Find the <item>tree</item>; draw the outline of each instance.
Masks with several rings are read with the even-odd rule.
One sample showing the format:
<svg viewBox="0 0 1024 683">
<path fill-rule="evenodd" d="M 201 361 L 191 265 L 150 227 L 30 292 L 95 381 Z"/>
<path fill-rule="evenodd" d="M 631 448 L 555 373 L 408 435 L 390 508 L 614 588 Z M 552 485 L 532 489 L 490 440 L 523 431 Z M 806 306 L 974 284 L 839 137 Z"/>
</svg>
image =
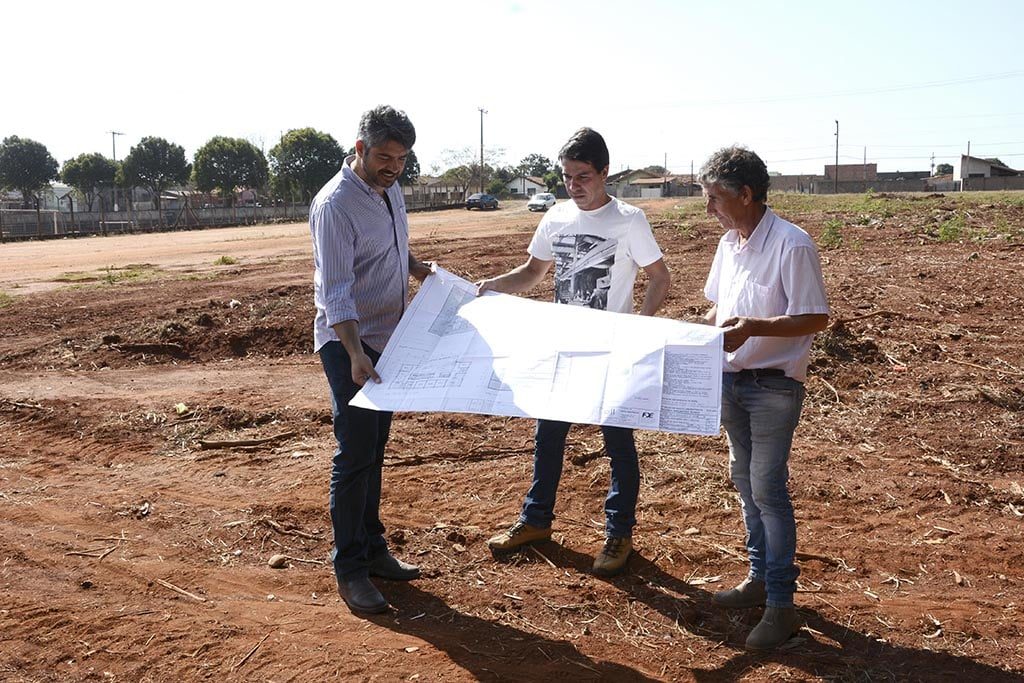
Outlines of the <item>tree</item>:
<svg viewBox="0 0 1024 683">
<path fill-rule="evenodd" d="M 497 196 L 501 198 L 506 198 L 508 194 L 506 183 L 499 178 L 493 178 L 487 185 L 485 189 L 487 193 Z"/>
<path fill-rule="evenodd" d="M 83 153 L 77 157 L 66 161 L 60 173 L 61 180 L 75 189 L 85 200 L 89 211 L 93 210 L 93 204 L 100 189 L 113 187 L 118 167 L 117 163 L 99 153 Z"/>
<path fill-rule="evenodd" d="M 398 181 L 400 185 L 411 185 L 420 177 L 420 165 L 414 150 L 410 149 L 406 161 L 403 171 Z"/>
<path fill-rule="evenodd" d="M 557 188 L 562 181 L 562 176 L 563 170 L 559 163 L 555 165 L 552 171 L 544 175 L 543 178 L 549 192 L 555 192 Z"/>
<path fill-rule="evenodd" d="M 486 184 L 504 153 L 503 148 L 491 148 L 485 150 L 484 165 L 482 172 L 480 167 L 479 150 L 470 147 L 466 147 L 458 150 L 448 148 L 442 152 L 442 161 L 449 169 L 442 174 L 442 178 L 460 190 L 465 191 L 472 187 L 481 187 Z"/>
<path fill-rule="evenodd" d="M 262 151 L 246 139 L 216 136 L 203 145 L 196 153 L 193 166 L 193 178 L 199 191 L 208 192 L 218 188 L 229 206 L 233 205 L 236 188 L 260 189 L 265 185 L 268 177 L 268 163 Z"/>
<path fill-rule="evenodd" d="M 539 177 L 543 177 L 553 169 L 553 165 L 550 159 L 542 155 L 534 153 L 528 155 L 521 160 L 518 166 L 519 173 L 529 176 Z"/>
<path fill-rule="evenodd" d="M 311 128 L 289 130 L 270 151 L 270 167 L 273 175 L 275 191 L 281 194 L 291 196 L 299 194 L 304 201 L 311 202 L 314 195 L 326 182 L 338 172 L 344 160 L 345 156 L 339 143 L 330 135 Z"/>
<path fill-rule="evenodd" d="M 506 185 L 518 176 L 522 174 L 519 167 L 507 166 L 502 166 L 492 170 L 494 179 L 500 180 L 502 184 Z"/>
<path fill-rule="evenodd" d="M 469 166 L 461 165 L 448 169 L 440 176 L 446 183 L 454 187 L 457 192 L 465 193 L 474 177 L 473 171 Z"/>
<path fill-rule="evenodd" d="M 33 140 L 11 136 L 4 139 L 0 146 L 0 188 L 12 189 L 20 191 L 24 208 L 29 208 L 29 199 L 34 202 L 37 220 L 37 234 L 42 235 L 39 192 L 53 180 L 59 177 L 57 161 L 50 154 L 44 145 Z"/>
<path fill-rule="evenodd" d="M 554 192 L 562 180 L 561 173 L 552 171 L 544 175 L 543 178 L 549 192 Z"/>
<path fill-rule="evenodd" d="M 122 164 L 123 181 L 129 186 L 140 186 L 148 188 L 153 196 L 154 205 L 159 215 L 159 225 L 163 227 L 163 217 L 160 199 L 163 190 L 173 185 L 184 185 L 188 180 L 192 169 L 186 160 L 183 147 L 158 137 L 144 137 L 137 146 L 132 147 Z"/>
<path fill-rule="evenodd" d="M 953 165 L 946 163 L 941 163 L 936 165 L 934 173 L 935 176 L 944 175 L 950 175 L 953 173 L 954 169 Z"/>
<path fill-rule="evenodd" d="M 655 175 L 662 176 L 669 175 L 668 169 L 663 166 L 659 165 L 651 165 L 643 168 L 642 170 L 651 173 Z"/>
</svg>

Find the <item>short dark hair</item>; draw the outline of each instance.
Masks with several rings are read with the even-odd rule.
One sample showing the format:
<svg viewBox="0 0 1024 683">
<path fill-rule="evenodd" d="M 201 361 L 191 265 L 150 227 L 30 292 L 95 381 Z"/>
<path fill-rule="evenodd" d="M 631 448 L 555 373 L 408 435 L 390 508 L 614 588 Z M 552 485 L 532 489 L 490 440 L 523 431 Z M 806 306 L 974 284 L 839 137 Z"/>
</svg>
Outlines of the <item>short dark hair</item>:
<svg viewBox="0 0 1024 683">
<path fill-rule="evenodd" d="M 697 180 L 702 186 L 707 187 L 716 183 L 725 187 L 736 193 L 740 193 L 744 185 L 750 187 L 754 201 L 766 202 L 770 181 L 765 163 L 755 152 L 740 146 L 732 146 L 721 149 L 713 154 L 700 169 Z"/>
<path fill-rule="evenodd" d="M 599 133 L 588 127 L 583 127 L 576 131 L 559 152 L 559 161 L 571 160 L 589 163 L 599 172 L 609 167 L 609 154 L 607 146 L 603 138 Z"/>
<path fill-rule="evenodd" d="M 372 147 L 378 147 L 389 141 L 394 141 L 404 146 L 407 150 L 412 148 L 416 140 L 415 128 L 405 113 L 395 109 L 388 105 L 380 105 L 362 114 L 359 125 L 358 138 L 367 150 Z"/>
</svg>

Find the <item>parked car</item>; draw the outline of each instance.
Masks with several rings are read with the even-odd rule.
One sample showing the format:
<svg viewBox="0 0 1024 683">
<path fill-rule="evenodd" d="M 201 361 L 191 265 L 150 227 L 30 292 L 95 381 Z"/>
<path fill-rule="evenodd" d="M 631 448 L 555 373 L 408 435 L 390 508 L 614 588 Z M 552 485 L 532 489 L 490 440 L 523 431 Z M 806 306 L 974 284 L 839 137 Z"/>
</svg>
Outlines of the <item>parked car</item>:
<svg viewBox="0 0 1024 683">
<path fill-rule="evenodd" d="M 475 193 L 466 199 L 466 210 L 477 208 L 482 210 L 489 209 L 498 209 L 498 200 L 494 195 L 481 193 Z"/>
<path fill-rule="evenodd" d="M 556 201 L 554 194 L 548 193 L 537 193 L 528 201 L 527 208 L 531 211 L 545 211 L 555 205 Z"/>
</svg>

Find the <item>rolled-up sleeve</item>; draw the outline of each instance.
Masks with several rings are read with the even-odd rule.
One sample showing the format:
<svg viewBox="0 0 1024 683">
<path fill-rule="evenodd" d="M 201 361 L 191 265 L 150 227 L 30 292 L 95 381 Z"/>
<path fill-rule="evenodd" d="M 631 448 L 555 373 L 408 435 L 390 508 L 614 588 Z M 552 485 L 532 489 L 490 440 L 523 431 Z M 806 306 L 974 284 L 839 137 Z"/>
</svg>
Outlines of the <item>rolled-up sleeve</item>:
<svg viewBox="0 0 1024 683">
<path fill-rule="evenodd" d="M 315 275 L 321 281 L 315 283 L 329 326 L 342 322 L 359 319 L 353 294 L 355 241 L 356 235 L 349 217 L 329 205 L 320 205 L 310 217 L 314 245 Z"/>
</svg>

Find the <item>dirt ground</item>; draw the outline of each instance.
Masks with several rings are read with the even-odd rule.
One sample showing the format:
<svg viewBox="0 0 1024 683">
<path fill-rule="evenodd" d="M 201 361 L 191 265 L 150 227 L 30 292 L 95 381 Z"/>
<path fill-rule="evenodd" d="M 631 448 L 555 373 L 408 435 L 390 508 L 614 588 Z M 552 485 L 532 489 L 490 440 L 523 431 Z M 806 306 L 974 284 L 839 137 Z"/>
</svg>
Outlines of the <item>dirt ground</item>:
<svg viewBox="0 0 1024 683">
<path fill-rule="evenodd" d="M 820 243 L 835 322 L 815 343 L 806 402 L 791 461 L 801 573 L 798 605 L 808 624 L 787 650 L 766 654 L 746 653 L 742 642 L 761 612 L 716 610 L 709 595 L 741 579 L 746 570 L 740 509 L 728 478 L 725 439 L 638 432 L 643 478 L 633 557 L 627 574 L 606 581 L 588 573 L 601 540 L 608 467 L 596 427 L 576 427 L 570 437 L 552 541 L 502 560 L 491 557 L 484 540 L 515 520 L 531 469 L 532 421 L 453 414 L 396 414 L 385 470 L 383 514 L 394 553 L 423 567 L 423 578 L 408 584 L 379 582 L 393 610 L 367 619 L 351 615 L 337 595 L 327 558 L 331 543 L 326 501 L 332 440 L 327 388 L 312 348 L 311 266 L 306 226 L 278 226 L 0 245 L 0 680 L 11 681 L 369 680 L 850 681 L 1024 681 L 1024 422 L 1024 298 L 1024 196 L 973 194 L 772 198 L 779 212 L 806 228 Z M 474 280 L 519 265 L 538 217 L 513 203 L 494 213 L 454 211 L 412 215 L 414 252 Z M 707 308 L 700 291 L 721 230 L 695 199 L 643 201 L 675 279 L 663 316 L 690 320 Z M 274 553 L 290 557 L 284 569 L 267 566 Z M 549 284 L 531 294 L 551 298 Z"/>
</svg>

